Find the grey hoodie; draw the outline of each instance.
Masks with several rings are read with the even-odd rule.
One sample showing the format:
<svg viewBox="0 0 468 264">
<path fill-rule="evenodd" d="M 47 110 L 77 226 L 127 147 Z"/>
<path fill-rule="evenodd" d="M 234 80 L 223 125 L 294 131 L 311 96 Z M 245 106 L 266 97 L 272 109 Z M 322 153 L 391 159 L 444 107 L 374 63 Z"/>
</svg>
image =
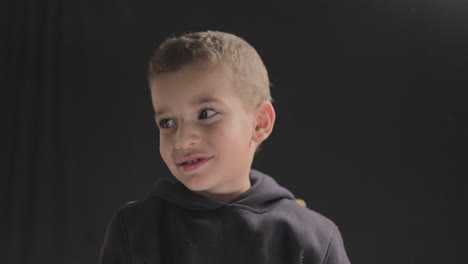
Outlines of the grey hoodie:
<svg viewBox="0 0 468 264">
<path fill-rule="evenodd" d="M 148 199 L 140 202 L 126 204 L 117 211 L 110 222 L 101 251 L 99 263 L 104 264 L 130 263 L 135 264 L 172 264 L 199 263 L 274 264 L 304 263 L 317 264 L 350 264 L 347 256 L 339 230 L 331 220 L 297 203 L 293 194 L 267 175 L 256 170 L 252 169 L 250 174 L 251 188 L 229 203 L 213 200 L 192 192 L 181 183 L 163 178 L 157 181 Z"/>
</svg>

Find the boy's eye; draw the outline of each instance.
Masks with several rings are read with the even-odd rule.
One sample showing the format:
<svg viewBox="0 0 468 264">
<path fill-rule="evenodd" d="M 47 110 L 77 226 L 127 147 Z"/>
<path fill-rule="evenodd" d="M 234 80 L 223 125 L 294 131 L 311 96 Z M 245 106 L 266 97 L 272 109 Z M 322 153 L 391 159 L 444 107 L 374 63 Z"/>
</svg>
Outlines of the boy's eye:
<svg viewBox="0 0 468 264">
<path fill-rule="evenodd" d="M 159 122 L 160 126 L 160 127 L 165 128 L 169 128 L 173 126 L 174 125 L 174 121 L 171 119 L 164 119 Z"/>
<path fill-rule="evenodd" d="M 205 119 L 210 117 L 216 114 L 217 114 L 217 112 L 211 109 L 205 109 L 201 111 L 199 117 L 201 119 Z"/>
</svg>

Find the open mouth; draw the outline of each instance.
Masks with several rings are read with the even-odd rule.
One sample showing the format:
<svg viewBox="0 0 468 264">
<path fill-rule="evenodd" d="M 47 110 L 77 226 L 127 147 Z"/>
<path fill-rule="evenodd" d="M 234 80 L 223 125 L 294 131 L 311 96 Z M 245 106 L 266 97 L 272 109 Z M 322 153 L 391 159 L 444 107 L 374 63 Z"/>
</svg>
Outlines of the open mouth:
<svg viewBox="0 0 468 264">
<path fill-rule="evenodd" d="M 197 169 L 201 167 L 213 158 L 214 157 L 210 157 L 208 158 L 199 158 L 191 160 L 186 161 L 179 164 L 178 165 L 182 170 L 187 171 L 192 171 Z"/>
<path fill-rule="evenodd" d="M 189 160 L 191 161 L 186 161 L 179 165 L 181 166 L 193 164 L 201 161 L 205 159 L 206 158 L 197 158 L 199 159 Z"/>
</svg>

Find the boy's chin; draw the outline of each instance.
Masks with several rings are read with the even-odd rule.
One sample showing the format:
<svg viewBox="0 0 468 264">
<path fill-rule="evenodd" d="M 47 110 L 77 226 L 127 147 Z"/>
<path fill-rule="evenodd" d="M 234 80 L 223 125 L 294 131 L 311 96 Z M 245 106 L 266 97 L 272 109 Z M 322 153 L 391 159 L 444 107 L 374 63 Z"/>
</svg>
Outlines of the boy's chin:
<svg viewBox="0 0 468 264">
<path fill-rule="evenodd" d="M 210 189 L 212 189 L 211 188 L 213 184 L 211 179 L 207 175 L 195 173 L 196 174 L 188 175 L 181 175 L 183 176 L 176 177 L 185 187 L 194 192 L 204 192 Z"/>
</svg>

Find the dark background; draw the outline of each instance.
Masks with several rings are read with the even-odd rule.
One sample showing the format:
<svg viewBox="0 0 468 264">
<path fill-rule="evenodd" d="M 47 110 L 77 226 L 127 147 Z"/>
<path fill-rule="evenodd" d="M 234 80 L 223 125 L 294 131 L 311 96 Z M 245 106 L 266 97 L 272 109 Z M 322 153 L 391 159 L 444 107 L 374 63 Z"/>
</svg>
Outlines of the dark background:
<svg viewBox="0 0 468 264">
<path fill-rule="evenodd" d="M 468 6 L 466 1 L 446 0 L 406 1 L 320 0 L 301 5 L 292 2 L 266 3 L 213 2 L 209 4 L 161 3 L 157 1 L 43 1 L 13 0 L 0 3 L 1 43 L 1 102 L 2 110 L 1 159 L 3 163 L 1 174 L 1 263 L 96 263 L 106 226 L 113 213 L 127 201 L 144 199 L 159 176 L 168 172 L 158 153 L 158 136 L 145 77 L 148 58 L 164 37 L 185 32 L 211 29 L 231 32 L 243 37 L 257 49 L 269 71 L 277 117 L 275 129 L 254 162 L 254 167 L 272 175 L 281 184 L 306 201 L 309 207 L 329 217 L 340 227 L 350 259 L 353 263 L 466 263 L 468 242 L 467 213 L 467 136 Z"/>
</svg>

